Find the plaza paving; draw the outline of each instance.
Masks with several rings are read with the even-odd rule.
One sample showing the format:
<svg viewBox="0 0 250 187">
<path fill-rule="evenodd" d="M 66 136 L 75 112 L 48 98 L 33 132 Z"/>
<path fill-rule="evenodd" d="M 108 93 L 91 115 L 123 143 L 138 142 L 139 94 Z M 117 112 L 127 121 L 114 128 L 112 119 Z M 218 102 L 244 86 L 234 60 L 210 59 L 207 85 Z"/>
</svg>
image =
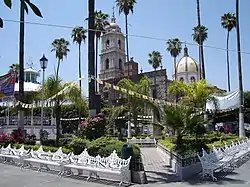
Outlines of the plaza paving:
<svg viewBox="0 0 250 187">
<path fill-rule="evenodd" d="M 70 178 L 60 177 L 54 174 L 43 172 L 37 172 L 32 170 L 26 169 L 21 169 L 15 166 L 3 164 L 0 164 L 0 186 L 3 187 L 80 187 L 84 186 L 85 187 L 96 187 L 117 186 L 119 185 L 109 182 L 105 182 L 101 181 L 97 182 L 86 182 L 83 180 Z M 229 175 L 218 177 L 218 182 L 207 181 L 203 181 L 197 176 L 190 180 L 186 182 L 180 182 L 172 183 L 166 181 L 157 183 L 151 183 L 144 185 L 133 185 L 136 187 L 143 186 L 148 187 L 146 186 L 153 187 L 189 187 L 193 186 L 202 187 L 218 187 L 222 186 L 237 187 L 250 187 L 250 161 L 249 161 Z"/>
</svg>

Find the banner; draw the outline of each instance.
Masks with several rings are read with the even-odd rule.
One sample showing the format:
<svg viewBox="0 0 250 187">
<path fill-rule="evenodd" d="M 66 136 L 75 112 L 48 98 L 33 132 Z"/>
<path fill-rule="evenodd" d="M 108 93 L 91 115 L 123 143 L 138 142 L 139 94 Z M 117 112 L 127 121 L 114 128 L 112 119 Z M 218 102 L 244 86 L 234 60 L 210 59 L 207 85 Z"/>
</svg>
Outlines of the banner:
<svg viewBox="0 0 250 187">
<path fill-rule="evenodd" d="M 11 71 L 11 72 L 5 75 L 1 76 L 0 77 L 0 99 L 13 96 L 15 92 L 15 85 L 16 77 L 16 73 L 15 71 Z"/>
</svg>

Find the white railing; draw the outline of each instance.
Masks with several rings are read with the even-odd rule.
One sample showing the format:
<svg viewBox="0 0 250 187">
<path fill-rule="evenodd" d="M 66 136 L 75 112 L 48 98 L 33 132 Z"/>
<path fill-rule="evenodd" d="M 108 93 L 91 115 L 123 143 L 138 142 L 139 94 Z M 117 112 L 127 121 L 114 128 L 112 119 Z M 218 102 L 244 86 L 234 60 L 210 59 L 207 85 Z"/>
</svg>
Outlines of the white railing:
<svg viewBox="0 0 250 187">
<path fill-rule="evenodd" d="M 130 138 L 132 139 L 127 139 L 127 141 L 128 143 L 137 144 L 141 146 L 156 146 L 157 142 L 155 138 L 151 139 L 153 138 L 146 137 L 145 139 L 140 138 L 138 139 L 134 137 Z"/>
<path fill-rule="evenodd" d="M 233 143 L 229 145 L 224 144 L 226 145 L 224 147 L 220 148 L 213 147 L 212 151 L 208 154 L 203 148 L 202 151 L 202 156 L 197 155 L 201 162 L 202 168 L 202 175 L 203 179 L 206 175 L 212 177 L 212 180 L 217 180 L 217 179 L 214 175 L 214 171 L 219 171 L 227 169 L 231 169 L 234 170 L 238 163 L 246 161 L 246 159 L 249 159 L 250 149 L 250 140 L 243 141 L 242 139 L 242 141 L 234 142 Z"/>
<path fill-rule="evenodd" d="M 0 157 L 3 162 L 8 162 L 16 164 L 19 166 L 23 167 L 27 166 L 31 168 L 38 165 L 38 171 L 41 171 L 42 169 L 51 170 L 51 169 L 55 170 L 59 169 L 58 175 L 70 174 L 71 175 L 73 174 L 72 169 L 78 170 L 78 174 L 82 174 L 81 170 L 88 173 L 87 181 L 93 176 L 100 179 L 100 174 L 104 173 L 105 179 L 116 180 L 115 176 L 119 176 L 120 180 L 119 186 L 125 183 L 130 184 L 131 180 L 131 174 L 129 168 L 131 157 L 127 159 L 123 159 L 119 158 L 115 150 L 108 157 L 104 157 L 98 156 L 94 157 L 89 155 L 86 148 L 80 155 L 75 155 L 72 153 L 67 154 L 63 153 L 61 147 L 54 153 L 44 151 L 42 145 L 37 151 L 31 150 L 25 150 L 23 145 L 20 149 L 11 148 L 11 144 L 8 147 L 0 149 Z M 53 166 L 52 168 L 48 166 Z"/>
</svg>

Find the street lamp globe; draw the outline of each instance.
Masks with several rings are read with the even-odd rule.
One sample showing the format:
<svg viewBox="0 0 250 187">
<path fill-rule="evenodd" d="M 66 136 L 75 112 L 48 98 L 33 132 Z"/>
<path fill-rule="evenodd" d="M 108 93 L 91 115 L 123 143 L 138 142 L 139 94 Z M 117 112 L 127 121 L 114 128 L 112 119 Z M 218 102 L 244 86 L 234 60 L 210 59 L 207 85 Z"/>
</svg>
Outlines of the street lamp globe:
<svg viewBox="0 0 250 187">
<path fill-rule="evenodd" d="M 48 60 L 43 53 L 43 56 L 40 60 L 40 64 L 42 69 L 46 69 L 48 64 Z"/>
</svg>

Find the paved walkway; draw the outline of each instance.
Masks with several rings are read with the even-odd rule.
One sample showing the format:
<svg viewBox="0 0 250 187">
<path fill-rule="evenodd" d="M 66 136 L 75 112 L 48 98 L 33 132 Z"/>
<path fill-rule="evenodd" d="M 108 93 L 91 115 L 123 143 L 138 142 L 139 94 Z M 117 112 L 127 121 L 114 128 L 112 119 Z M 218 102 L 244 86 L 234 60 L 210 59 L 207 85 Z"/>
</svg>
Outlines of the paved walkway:
<svg viewBox="0 0 250 187">
<path fill-rule="evenodd" d="M 152 184 L 153 183 L 164 183 L 172 181 L 176 181 L 177 178 L 173 170 L 168 163 L 167 157 L 158 151 L 157 152 L 157 148 L 152 148 L 144 147 L 146 148 L 141 148 L 142 162 L 143 160 L 144 167 L 146 174 L 148 182 L 148 183 Z"/>
</svg>

